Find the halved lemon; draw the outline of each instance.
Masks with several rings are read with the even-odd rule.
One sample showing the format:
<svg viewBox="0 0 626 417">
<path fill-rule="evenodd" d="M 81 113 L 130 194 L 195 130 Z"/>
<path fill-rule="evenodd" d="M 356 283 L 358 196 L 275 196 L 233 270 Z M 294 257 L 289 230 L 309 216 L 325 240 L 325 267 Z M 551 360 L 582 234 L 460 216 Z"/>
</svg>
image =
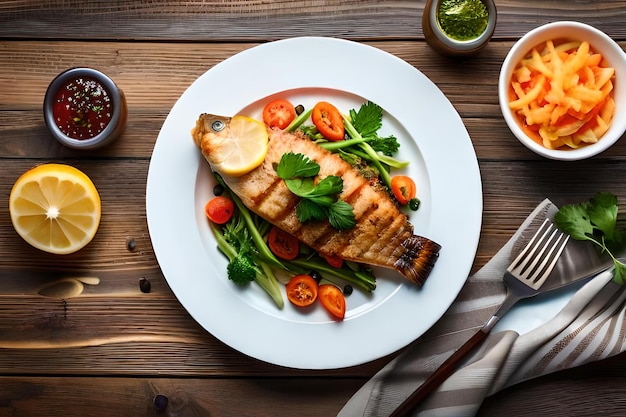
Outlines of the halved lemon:
<svg viewBox="0 0 626 417">
<path fill-rule="evenodd" d="M 101 201 L 97 190 L 90 178 L 80 170 L 68 165 L 50 163 L 40 165 L 27 171 L 18 178 L 11 191 L 9 201 L 10 216 L 14 227 L 18 234 L 27 242 L 38 249 L 55 254 L 67 254 L 75 252 L 87 245 L 93 238 L 99 226 L 101 215 Z"/>
<path fill-rule="evenodd" d="M 217 171 L 227 175 L 238 176 L 244 175 L 260 165 L 264 160 L 268 150 L 268 134 L 267 129 L 264 123 L 248 117 L 240 115 L 233 116 L 227 128 L 218 135 L 222 140 L 219 145 L 213 148 L 211 158 L 214 162 L 214 167 Z"/>
</svg>

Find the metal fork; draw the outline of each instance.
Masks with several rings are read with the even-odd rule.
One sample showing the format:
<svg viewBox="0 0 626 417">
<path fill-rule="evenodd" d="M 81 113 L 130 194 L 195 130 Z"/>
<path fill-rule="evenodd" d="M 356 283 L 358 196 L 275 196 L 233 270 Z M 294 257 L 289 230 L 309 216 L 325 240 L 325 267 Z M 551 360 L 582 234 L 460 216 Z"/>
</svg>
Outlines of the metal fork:
<svg viewBox="0 0 626 417">
<path fill-rule="evenodd" d="M 504 314 L 520 300 L 532 297 L 542 292 L 541 288 L 554 268 L 569 239 L 569 235 L 559 231 L 547 218 L 521 252 L 506 270 L 503 279 L 507 289 L 507 295 L 502 304 L 484 326 L 451 356 L 389 416 L 396 417 L 407 416 L 424 399 L 452 374 L 462 359 L 475 347 L 485 339 Z"/>
</svg>

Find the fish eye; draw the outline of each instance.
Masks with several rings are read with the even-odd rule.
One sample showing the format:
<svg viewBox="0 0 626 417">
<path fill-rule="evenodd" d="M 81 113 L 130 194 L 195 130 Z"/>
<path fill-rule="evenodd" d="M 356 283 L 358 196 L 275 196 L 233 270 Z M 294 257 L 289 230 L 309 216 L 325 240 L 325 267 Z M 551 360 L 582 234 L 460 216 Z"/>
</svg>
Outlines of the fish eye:
<svg viewBox="0 0 626 417">
<path fill-rule="evenodd" d="M 219 132 L 224 129 L 225 125 L 225 123 L 224 122 L 220 120 L 215 120 L 211 125 L 212 130 L 216 131 L 214 132 Z"/>
</svg>

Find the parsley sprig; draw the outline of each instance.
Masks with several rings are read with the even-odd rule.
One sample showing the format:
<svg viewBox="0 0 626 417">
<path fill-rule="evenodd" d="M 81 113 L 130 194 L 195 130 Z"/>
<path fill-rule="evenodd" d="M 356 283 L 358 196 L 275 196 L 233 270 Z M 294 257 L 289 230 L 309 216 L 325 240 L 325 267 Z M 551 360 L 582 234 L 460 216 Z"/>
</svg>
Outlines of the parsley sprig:
<svg viewBox="0 0 626 417">
<path fill-rule="evenodd" d="M 626 232 L 617 229 L 617 220 L 618 206 L 616 196 L 608 192 L 598 192 L 586 202 L 566 205 L 560 208 L 554 217 L 554 221 L 558 228 L 569 234 L 574 240 L 587 240 L 596 244 L 601 250 L 609 255 L 615 264 L 613 280 L 619 284 L 626 284 L 626 265 L 616 258 L 615 253 L 621 253 L 626 247 Z"/>
<path fill-rule="evenodd" d="M 325 177 L 316 183 L 315 178 L 319 173 L 320 166 L 303 154 L 290 152 L 282 155 L 281 159 L 276 168 L 277 175 L 284 180 L 286 185 L 291 192 L 301 198 L 296 208 L 296 215 L 301 223 L 313 220 L 323 220 L 328 219 L 331 225 L 338 230 L 344 230 L 352 228 L 356 225 L 353 209 L 347 202 L 337 199 L 343 188 L 343 181 L 340 177 L 332 175 Z"/>
</svg>

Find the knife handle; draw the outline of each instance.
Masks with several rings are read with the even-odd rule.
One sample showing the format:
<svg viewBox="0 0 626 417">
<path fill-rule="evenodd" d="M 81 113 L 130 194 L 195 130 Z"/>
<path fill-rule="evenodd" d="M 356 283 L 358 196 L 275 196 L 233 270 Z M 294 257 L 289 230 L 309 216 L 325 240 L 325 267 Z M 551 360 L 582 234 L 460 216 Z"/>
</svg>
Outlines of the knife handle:
<svg viewBox="0 0 626 417">
<path fill-rule="evenodd" d="M 391 413 L 389 417 L 402 417 L 409 416 L 416 406 L 443 383 L 455 370 L 457 366 L 466 356 L 471 350 L 485 340 L 490 332 L 491 327 L 483 327 L 458 349 L 433 373 L 406 399 L 402 402 L 398 408 Z"/>
</svg>

